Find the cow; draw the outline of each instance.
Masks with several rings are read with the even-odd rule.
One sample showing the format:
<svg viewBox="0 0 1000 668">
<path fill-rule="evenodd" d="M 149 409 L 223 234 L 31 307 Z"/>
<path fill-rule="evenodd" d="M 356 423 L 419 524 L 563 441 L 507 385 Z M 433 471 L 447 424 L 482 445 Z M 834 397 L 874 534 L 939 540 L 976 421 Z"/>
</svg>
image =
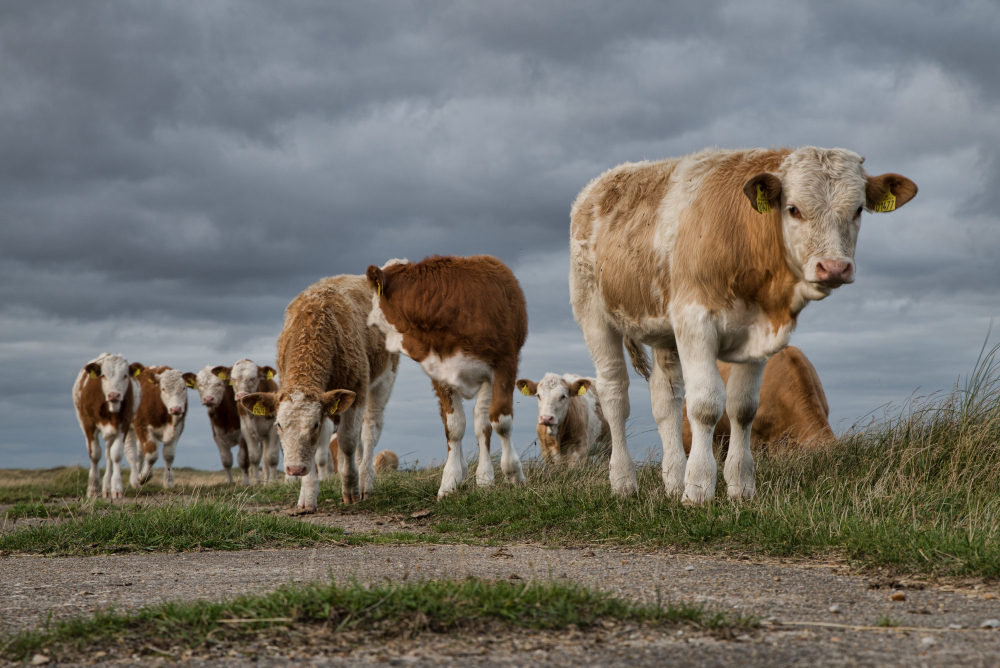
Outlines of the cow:
<svg viewBox="0 0 1000 668">
<path fill-rule="evenodd" d="M 516 387 L 524 396 L 537 396 L 539 413 L 537 428 L 538 443 L 543 460 L 551 464 L 566 464 L 572 468 L 585 464 L 591 455 L 608 454 L 609 428 L 594 389 L 596 379 L 570 374 L 559 375 L 549 372 L 537 383 L 525 378 L 517 380 Z"/>
<path fill-rule="evenodd" d="M 521 463 L 511 441 L 513 418 L 513 393 L 520 353 L 527 335 L 527 314 L 523 293 L 512 271 L 495 257 L 481 255 L 469 257 L 434 256 L 413 264 L 405 260 L 392 260 L 381 268 L 371 264 L 366 272 L 373 289 L 372 308 L 367 321 L 384 332 L 388 351 L 405 354 L 419 363 L 430 378 L 438 398 L 448 446 L 448 455 L 438 493 L 439 499 L 455 490 L 469 473 L 461 445 L 467 424 L 461 400 L 476 397 L 474 427 L 479 447 L 479 462 L 476 475 L 478 485 L 491 485 L 494 477 L 489 448 L 491 431 L 496 431 L 502 443 L 501 468 L 509 482 L 519 484 L 526 482 Z"/>
<path fill-rule="evenodd" d="M 799 348 L 789 345 L 769 359 L 764 370 L 758 409 L 752 423 L 751 442 L 762 445 L 781 443 L 800 448 L 819 448 L 836 439 L 828 420 L 829 406 L 819 378 L 814 367 Z M 730 436 L 731 428 L 728 414 L 724 413 L 715 429 L 714 442 L 719 445 Z M 686 453 L 690 451 L 691 439 L 690 422 L 685 414 L 683 428 L 683 440 Z M 717 364 L 723 383 L 728 381 L 732 365 L 721 361 Z"/>
<path fill-rule="evenodd" d="M 611 431 L 610 481 L 614 493 L 627 496 L 637 489 L 634 463 L 626 447 L 625 423 L 629 414 L 628 375 L 622 348 L 626 348 L 637 371 L 648 377 L 653 411 L 663 445 L 662 475 L 666 491 L 688 503 L 704 503 L 714 498 L 717 470 L 711 444 L 715 427 L 725 409 L 732 421 L 732 436 L 723 474 L 732 499 L 751 498 L 755 493 L 754 466 L 749 444 L 766 360 L 786 346 L 803 307 L 855 279 L 854 251 L 863 211 L 889 212 L 903 206 L 918 193 L 913 181 L 896 174 L 868 177 L 860 156 L 847 150 L 804 147 L 796 149 L 707 150 L 676 159 L 622 164 L 594 179 L 580 192 L 571 209 L 569 283 L 572 307 L 597 369 L 597 392 Z M 692 433 L 690 461 L 685 456 L 682 441 L 682 407 L 686 390 Z M 733 364 L 727 384 L 722 382 L 716 359 Z M 652 346 L 654 361 L 651 367 L 643 345 Z"/>
<path fill-rule="evenodd" d="M 79 372 L 73 387 L 73 402 L 78 420 L 86 439 L 91 465 L 88 486 L 88 497 L 96 497 L 100 493 L 113 499 L 121 499 L 125 496 L 120 466 L 125 440 L 134 417 L 140 391 L 134 377 L 143 371 L 143 365 L 137 362 L 129 364 L 123 356 L 116 354 L 102 353 L 99 357 L 87 363 Z M 102 483 L 99 487 L 99 464 L 101 457 L 99 434 L 104 439 L 108 462 Z"/>
<path fill-rule="evenodd" d="M 317 510 L 318 478 L 315 461 L 316 449 L 327 448 L 333 428 L 331 418 L 338 420 L 338 463 L 344 503 L 353 503 L 372 496 L 374 475 L 373 452 L 384 425 L 384 410 L 395 381 L 399 356 L 386 351 L 385 337 L 377 328 L 366 324 L 374 293 L 364 276 L 342 275 L 320 280 L 299 294 L 286 309 L 284 325 L 277 344 L 277 364 L 282 380 L 281 392 L 257 392 L 246 395 L 240 401 L 244 408 L 258 414 L 275 417 L 284 451 L 286 475 L 303 477 L 298 504 L 305 513 Z M 359 439 L 363 448 L 360 473 L 355 462 L 355 453 Z"/>
<path fill-rule="evenodd" d="M 244 485 L 249 485 L 251 480 L 250 467 L 247 444 L 242 432 L 233 386 L 212 373 L 213 365 L 206 365 L 197 374 L 185 373 L 184 378 L 188 387 L 195 389 L 199 392 L 202 405 L 206 407 L 212 430 L 213 438 L 219 450 L 222 465 L 226 474 L 226 482 L 230 484 L 234 482 L 232 474 L 233 459 L 232 448 L 238 446 L 237 463 L 242 472 L 241 481 Z"/>
<path fill-rule="evenodd" d="M 265 415 L 248 410 L 238 403 L 244 396 L 257 392 L 273 393 L 278 391 L 278 383 L 273 380 L 276 372 L 271 366 L 260 367 L 249 359 L 243 358 L 230 367 L 222 366 L 214 367 L 211 371 L 215 376 L 231 385 L 235 394 L 243 439 L 247 443 L 250 480 L 250 484 L 260 481 L 260 466 L 263 462 L 263 483 L 277 482 L 277 470 L 281 449 L 280 439 L 273 415 Z"/>
<path fill-rule="evenodd" d="M 376 475 L 398 470 L 399 462 L 398 456 L 392 450 L 383 450 L 377 454 L 374 460 L 374 470 Z M 329 443 L 329 450 L 331 457 L 333 473 L 338 473 L 338 462 L 339 442 L 336 434 L 333 435 Z M 361 451 L 357 450 L 355 458 L 357 464 L 360 465 L 360 457 Z"/>
<path fill-rule="evenodd" d="M 166 366 L 146 367 L 136 378 L 141 389 L 141 398 L 125 442 L 125 454 L 130 466 L 130 485 L 136 489 L 150 480 L 152 468 L 158 457 L 159 444 L 162 443 L 164 465 L 163 488 L 172 488 L 174 484 L 172 467 L 175 456 L 177 442 L 183 432 L 187 410 L 187 387 L 183 373 Z M 143 456 L 140 470 L 140 449 Z"/>
</svg>

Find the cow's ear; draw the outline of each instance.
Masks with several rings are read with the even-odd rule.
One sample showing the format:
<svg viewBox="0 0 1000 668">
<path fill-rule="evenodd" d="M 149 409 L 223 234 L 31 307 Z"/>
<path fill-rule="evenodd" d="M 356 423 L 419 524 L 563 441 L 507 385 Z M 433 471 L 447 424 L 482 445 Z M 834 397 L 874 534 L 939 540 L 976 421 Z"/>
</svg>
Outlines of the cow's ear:
<svg viewBox="0 0 1000 668">
<path fill-rule="evenodd" d="M 366 275 L 370 284 L 378 295 L 382 295 L 385 287 L 385 275 L 382 269 L 375 265 L 370 265 L 367 270 Z"/>
<path fill-rule="evenodd" d="M 585 395 L 592 387 L 592 382 L 588 379 L 583 379 L 583 378 L 576 381 L 570 385 L 569 390 L 570 396 Z"/>
<path fill-rule="evenodd" d="M 874 177 L 868 177 L 866 187 L 866 198 L 865 209 L 874 212 L 890 212 L 902 206 L 913 198 L 918 192 L 917 186 L 909 179 L 901 175 L 889 173 Z"/>
<path fill-rule="evenodd" d="M 259 367 L 261 373 L 266 380 L 272 380 L 276 374 L 276 370 L 269 366 Z"/>
<path fill-rule="evenodd" d="M 100 377 L 101 373 L 101 367 L 100 363 L 93 362 L 88 364 L 84 367 L 84 371 L 88 374 L 90 378 L 95 379 Z"/>
<path fill-rule="evenodd" d="M 152 373 L 147 376 L 148 383 L 153 384 L 158 384 L 160 381 L 160 375 L 158 374 Z"/>
<path fill-rule="evenodd" d="M 221 366 L 216 366 L 211 370 L 211 374 L 215 376 L 224 381 L 229 380 L 231 375 L 231 367 Z"/>
<path fill-rule="evenodd" d="M 196 374 L 190 372 L 186 372 L 182 374 L 185 384 L 188 388 L 197 389 L 197 378 Z"/>
<path fill-rule="evenodd" d="M 525 396 L 535 396 L 537 393 L 537 384 L 529 379 L 523 378 L 516 381 L 516 388 Z"/>
<path fill-rule="evenodd" d="M 764 172 L 751 177 L 745 184 L 743 190 L 754 209 L 760 213 L 768 213 L 779 207 L 782 187 L 780 179 L 772 173 Z"/>
<path fill-rule="evenodd" d="M 134 377 L 138 377 L 145 369 L 144 365 L 137 362 L 133 362 L 129 367 L 129 372 L 130 376 Z"/>
<path fill-rule="evenodd" d="M 271 417 L 275 416 L 278 404 L 276 393 L 260 392 L 245 395 L 239 400 L 242 406 L 248 411 L 256 416 Z"/>
<path fill-rule="evenodd" d="M 347 410 L 353 404 L 356 394 L 348 390 L 332 390 L 321 394 L 320 399 L 324 412 L 331 417 Z"/>
</svg>

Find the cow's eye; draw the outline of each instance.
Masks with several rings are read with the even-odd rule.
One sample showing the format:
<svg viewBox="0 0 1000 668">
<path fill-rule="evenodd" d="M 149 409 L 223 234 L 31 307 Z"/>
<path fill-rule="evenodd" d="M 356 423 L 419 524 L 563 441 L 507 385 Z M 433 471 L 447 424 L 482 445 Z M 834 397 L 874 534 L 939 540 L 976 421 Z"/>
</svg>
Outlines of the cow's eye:
<svg viewBox="0 0 1000 668">
<path fill-rule="evenodd" d="M 319 428 L 319 422 L 316 422 L 313 428 L 314 430 Z"/>
<path fill-rule="evenodd" d="M 856 218 L 860 217 L 863 211 L 864 206 L 860 206 L 857 210 L 854 217 Z"/>
<path fill-rule="evenodd" d="M 797 219 L 801 220 L 802 216 L 801 212 L 794 206 L 789 206 L 787 210 L 791 216 Z"/>
</svg>

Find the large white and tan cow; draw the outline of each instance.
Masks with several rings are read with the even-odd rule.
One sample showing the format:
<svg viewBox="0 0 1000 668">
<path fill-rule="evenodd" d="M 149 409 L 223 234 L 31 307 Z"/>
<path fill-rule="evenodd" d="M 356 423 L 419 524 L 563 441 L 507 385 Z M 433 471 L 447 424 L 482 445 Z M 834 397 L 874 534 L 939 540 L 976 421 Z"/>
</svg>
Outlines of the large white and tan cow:
<svg viewBox="0 0 1000 668">
<path fill-rule="evenodd" d="M 607 453 L 610 444 L 608 427 L 595 390 L 596 379 L 570 374 L 559 375 L 549 372 L 537 383 L 525 378 L 517 380 L 516 387 L 526 396 L 538 396 L 538 422 L 536 430 L 541 454 L 545 462 L 553 464 L 566 464 L 572 467 L 583 465 L 591 455 L 599 456 Z"/>
<path fill-rule="evenodd" d="M 227 483 L 233 483 L 232 469 L 233 463 L 232 447 L 238 447 L 237 462 L 242 472 L 241 482 L 249 486 L 251 479 L 247 444 L 243 436 L 235 395 L 231 384 L 212 373 L 214 365 L 206 365 L 196 374 L 188 373 L 184 374 L 186 384 L 199 392 L 202 404 L 207 410 L 213 437 L 219 451 L 221 462 L 226 474 Z"/>
<path fill-rule="evenodd" d="M 413 264 L 405 260 L 392 260 L 383 267 L 370 266 L 366 272 L 373 289 L 372 309 L 367 321 L 383 331 L 389 351 L 405 354 L 419 363 L 431 379 L 439 401 L 449 452 L 438 494 L 439 499 L 452 491 L 468 476 L 468 466 L 462 451 L 462 440 L 467 426 L 461 399 L 475 399 L 474 426 L 479 448 L 479 462 L 476 474 L 478 485 L 492 485 L 494 474 L 489 452 L 491 431 L 496 430 L 502 445 L 501 468 L 509 482 L 523 483 L 525 479 L 520 460 L 511 440 L 513 417 L 513 393 L 520 353 L 527 335 L 527 315 L 523 293 L 512 271 L 495 257 L 484 255 L 468 257 L 435 256 Z"/>
<path fill-rule="evenodd" d="M 130 484 L 134 489 L 148 482 L 152 474 L 152 468 L 158 457 L 159 444 L 162 444 L 164 462 L 163 487 L 170 488 L 174 486 L 172 467 L 175 456 L 177 443 L 183 432 L 187 411 L 187 385 L 181 372 L 166 366 L 145 367 L 137 378 L 141 391 L 141 398 L 125 443 L 125 455 L 130 467 Z M 140 451 L 143 457 L 140 463 Z"/>
<path fill-rule="evenodd" d="M 91 465 L 88 486 L 88 497 L 95 497 L 103 491 L 103 496 L 118 499 L 123 498 L 124 490 L 121 473 L 121 461 L 125 440 L 133 420 L 139 396 L 139 388 L 133 377 L 142 372 L 144 366 L 137 362 L 130 365 L 122 355 L 104 353 L 83 367 L 79 373 L 73 388 L 73 401 L 79 423 L 86 439 Z M 102 485 L 100 485 L 99 463 L 101 458 L 99 435 L 104 439 L 107 453 L 107 465 Z"/>
<path fill-rule="evenodd" d="M 248 448 L 248 456 L 250 465 L 251 483 L 256 482 L 260 472 L 258 466 L 263 464 L 263 483 L 277 482 L 277 468 L 281 452 L 281 442 L 274 415 L 256 414 L 238 403 L 243 397 L 256 392 L 276 393 L 280 388 L 274 379 L 276 372 L 269 366 L 262 367 L 245 358 L 238 361 L 230 367 L 219 366 L 212 369 L 212 373 L 232 386 L 237 403 L 242 433 Z"/>
<path fill-rule="evenodd" d="M 732 440 L 723 470 L 730 498 L 749 498 L 755 493 L 754 466 L 750 450 L 751 429 L 766 361 L 788 343 L 799 313 L 811 301 L 823 299 L 835 288 L 855 279 L 854 252 L 863 211 L 894 211 L 914 197 L 918 189 L 909 179 L 892 173 L 870 178 L 862 167 L 863 158 L 848 150 L 805 147 L 794 150 L 708 150 L 681 158 L 619 165 L 585 186 L 572 206 L 570 290 L 574 315 L 581 328 L 597 368 L 597 391 L 612 434 L 610 477 L 614 492 L 628 495 L 636 490 L 635 466 L 626 446 L 625 423 L 630 411 L 623 342 L 637 368 L 649 377 L 653 413 L 663 445 L 663 480 L 668 494 L 682 494 L 686 502 L 700 503 L 714 498 L 717 467 L 712 451 L 713 431 L 725 408 L 732 423 Z M 685 457 L 682 441 L 682 405 L 686 395 L 692 431 L 691 459 Z M 727 385 L 720 377 L 716 359 L 733 363 Z M 651 372 L 642 343 L 653 347 L 654 361 Z"/>
<path fill-rule="evenodd" d="M 329 417 L 340 415 L 337 430 L 340 449 L 338 465 L 345 504 L 371 496 L 374 476 L 373 451 L 382 430 L 384 410 L 394 384 L 399 357 L 386 351 L 384 334 L 367 324 L 373 291 L 364 276 L 342 275 L 320 280 L 302 292 L 287 306 L 283 330 L 278 338 L 277 364 L 282 380 L 281 392 L 258 392 L 245 395 L 240 401 L 243 407 L 257 414 L 276 417 L 285 457 L 286 475 L 303 477 L 298 506 L 307 511 L 317 508 L 318 480 L 315 461 L 316 449 L 327 449 L 333 426 Z M 354 457 L 359 439 L 364 447 L 360 475 Z"/>
</svg>

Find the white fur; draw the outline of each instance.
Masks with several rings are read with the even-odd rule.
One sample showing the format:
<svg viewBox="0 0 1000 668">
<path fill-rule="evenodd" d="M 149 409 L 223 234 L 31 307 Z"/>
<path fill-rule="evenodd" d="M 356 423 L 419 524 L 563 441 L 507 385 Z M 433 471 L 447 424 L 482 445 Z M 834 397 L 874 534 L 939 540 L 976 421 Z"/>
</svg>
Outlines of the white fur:
<svg viewBox="0 0 1000 668">
<path fill-rule="evenodd" d="M 147 383 L 147 392 L 159 389 L 159 398 L 170 415 L 170 420 L 161 427 L 147 426 L 148 436 L 158 448 L 162 445 L 164 461 L 163 488 L 172 488 L 174 484 L 172 465 L 175 458 L 177 443 L 184 430 L 187 408 L 187 388 L 181 371 L 169 369 L 158 375 L 156 386 Z M 130 485 L 136 489 L 149 480 L 153 466 L 158 459 L 157 450 L 144 455 L 140 471 L 139 455 L 142 451 L 133 423 L 130 429 L 124 445 L 125 455 L 130 466 Z M 182 409 L 179 414 L 171 413 L 171 409 Z"/>
<path fill-rule="evenodd" d="M 263 464 L 263 484 L 278 482 L 277 471 L 281 449 L 280 435 L 275 425 L 276 421 L 273 417 L 257 416 L 245 411 L 240 411 L 240 417 L 242 433 L 247 444 L 251 475 L 258 473 L 258 465 Z M 237 401 L 245 395 L 258 391 L 259 383 L 265 379 L 260 373 L 258 365 L 250 360 L 245 358 L 238 361 L 232 366 L 230 379 Z"/>
<path fill-rule="evenodd" d="M 554 437 L 558 433 L 559 427 L 566 418 L 570 401 L 583 402 L 587 416 L 587 448 L 582 454 L 583 458 L 593 453 L 602 429 L 602 423 L 597 410 L 598 403 L 596 389 L 588 391 L 582 395 L 570 396 L 570 386 L 577 381 L 583 379 L 591 381 L 592 387 L 596 388 L 596 378 L 590 378 L 568 373 L 561 376 L 549 372 L 537 383 L 538 411 L 539 415 L 538 424 L 543 425 L 542 416 L 552 416 L 554 423 L 546 426 L 548 434 Z"/>
<path fill-rule="evenodd" d="M 202 401 L 211 415 L 216 407 L 220 406 L 225 395 L 226 382 L 211 373 L 212 365 L 206 365 L 197 374 L 197 390 Z M 226 474 L 227 483 L 233 483 L 232 468 L 233 462 L 232 447 L 238 447 L 242 433 L 240 429 L 227 432 L 212 422 L 210 417 L 213 438 L 219 451 L 221 462 Z M 237 463 L 243 471 L 242 481 L 244 485 L 248 485 L 250 479 L 247 459 L 245 453 L 240 452 L 240 456 L 243 460 Z M 204 404 L 207 397 L 214 399 L 214 404 Z"/>
<path fill-rule="evenodd" d="M 471 399 L 477 395 L 481 386 L 485 383 L 492 383 L 493 377 L 492 368 L 483 360 L 458 352 L 451 356 L 443 359 L 433 351 L 420 363 L 428 376 L 457 390 L 464 399 Z"/>
<path fill-rule="evenodd" d="M 123 425 L 121 430 L 116 429 L 109 424 L 98 423 L 94 433 L 87 433 L 80 406 L 84 382 L 88 377 L 88 373 L 82 368 L 74 384 L 72 395 L 79 423 L 87 441 L 88 453 L 91 463 L 88 487 L 88 497 L 96 497 L 99 491 L 106 497 L 117 499 L 123 498 L 124 492 L 121 470 L 121 459 L 124 449 L 124 442 L 130 425 Z M 118 392 L 120 399 L 107 402 L 110 412 L 118 412 L 130 383 L 133 391 L 133 406 L 137 407 L 140 397 L 138 384 L 129 376 L 129 363 L 122 355 L 103 353 L 89 363 L 101 363 L 101 382 L 103 395 L 106 400 L 110 392 Z M 99 464 L 101 457 L 100 443 L 98 439 L 98 433 L 104 440 L 108 463 L 102 483 L 98 485 L 100 479 Z"/>
</svg>

